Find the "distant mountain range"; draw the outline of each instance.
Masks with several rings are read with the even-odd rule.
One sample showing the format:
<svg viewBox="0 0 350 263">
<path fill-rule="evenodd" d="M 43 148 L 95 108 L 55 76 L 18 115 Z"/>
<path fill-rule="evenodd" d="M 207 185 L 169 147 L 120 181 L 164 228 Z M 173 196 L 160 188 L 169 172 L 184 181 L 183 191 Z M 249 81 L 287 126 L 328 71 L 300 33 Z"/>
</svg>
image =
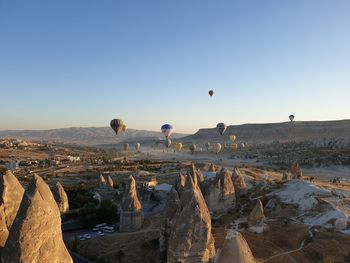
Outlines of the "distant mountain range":
<svg viewBox="0 0 350 263">
<path fill-rule="evenodd" d="M 147 141 L 155 141 L 163 139 L 161 132 L 141 130 L 129 129 L 125 133 L 121 132 L 116 135 L 110 127 L 72 127 L 70 128 L 65 128 L 45 130 L 8 130 L 0 131 L 0 138 L 8 137 L 9 138 L 13 138 L 26 139 L 38 141 L 55 141 L 67 143 L 72 143 L 88 145 L 118 144 L 126 142 Z M 178 138 L 186 136 L 188 134 L 173 133 L 172 138 Z"/>
<path fill-rule="evenodd" d="M 338 120 L 336 121 L 316 121 L 273 123 L 265 124 L 248 124 L 228 126 L 227 130 L 223 136 L 220 136 L 216 128 L 201 129 L 192 135 L 173 133 L 172 138 L 176 141 L 180 141 L 184 143 L 192 143 L 219 142 L 228 141 L 231 134 L 235 134 L 238 142 L 259 143 L 269 143 L 277 140 L 281 142 L 293 140 L 297 141 L 310 140 L 320 140 L 324 138 L 350 138 L 350 120 Z M 116 136 L 114 132 L 108 127 L 74 127 L 72 128 L 67 128 L 47 130 L 14 130 L 0 131 L 0 138 L 3 137 L 27 139 L 42 141 L 56 141 L 89 145 L 102 145 L 140 142 L 144 145 L 150 145 L 165 139 L 160 132 L 130 129 L 125 134 L 122 132 Z"/>
</svg>

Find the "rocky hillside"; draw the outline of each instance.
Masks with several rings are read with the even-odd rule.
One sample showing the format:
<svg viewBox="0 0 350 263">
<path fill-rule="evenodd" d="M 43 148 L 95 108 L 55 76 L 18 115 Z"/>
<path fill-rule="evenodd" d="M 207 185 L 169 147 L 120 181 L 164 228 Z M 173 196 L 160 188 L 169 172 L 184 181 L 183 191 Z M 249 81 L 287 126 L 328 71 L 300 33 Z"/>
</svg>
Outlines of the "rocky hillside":
<svg viewBox="0 0 350 263">
<path fill-rule="evenodd" d="M 298 141 L 306 141 L 304 140 L 318 141 L 324 138 L 350 138 L 350 120 L 340 120 L 338 121 L 315 121 L 274 123 L 266 124 L 248 124 L 233 126 L 228 126 L 226 133 L 222 136 L 220 136 L 216 128 L 206 129 L 201 129 L 193 135 L 188 136 L 182 139 L 183 142 L 201 143 L 218 141 L 219 142 L 228 141 L 231 134 L 236 134 L 238 142 L 246 142 L 254 144 L 269 143 L 276 141 L 284 142 L 293 140 Z"/>
</svg>

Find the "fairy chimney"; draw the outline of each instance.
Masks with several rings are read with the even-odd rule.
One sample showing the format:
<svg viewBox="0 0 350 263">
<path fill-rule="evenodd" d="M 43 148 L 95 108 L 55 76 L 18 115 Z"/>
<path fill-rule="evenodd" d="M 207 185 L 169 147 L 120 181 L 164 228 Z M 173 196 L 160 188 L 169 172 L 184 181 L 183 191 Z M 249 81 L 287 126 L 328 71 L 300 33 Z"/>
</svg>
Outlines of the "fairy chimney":
<svg viewBox="0 0 350 263">
<path fill-rule="evenodd" d="M 56 187 L 57 188 L 53 191 L 54 197 L 60 210 L 61 214 L 63 214 L 69 211 L 69 206 L 68 197 L 63 187 L 60 182 L 57 182 Z"/>
<path fill-rule="evenodd" d="M 234 230 L 228 230 L 226 238 L 223 247 L 220 249 L 218 249 L 215 259 L 215 263 L 255 263 L 254 257 L 252 253 L 248 244 L 242 235 L 238 232 Z"/>
<path fill-rule="evenodd" d="M 4 175 L 0 175 L 0 248 L 4 246 L 6 241 L 8 237 L 10 228 L 14 220 L 18 210 L 24 193 L 24 189 L 18 181 L 16 177 L 8 170 Z"/>
<path fill-rule="evenodd" d="M 120 231 L 136 231 L 142 227 L 143 219 L 143 210 L 137 194 L 136 185 L 134 178 L 130 175 L 127 188 L 123 195 L 121 207 L 120 218 Z"/>
<path fill-rule="evenodd" d="M 226 169 L 223 168 L 213 181 L 208 182 L 205 186 L 204 193 L 205 199 L 209 209 L 213 213 L 217 213 L 224 212 L 233 207 L 236 199 L 235 193 L 235 189 L 229 173 Z"/>
<path fill-rule="evenodd" d="M 196 262 L 203 263 L 210 262 L 214 259 L 215 253 L 214 240 L 211 231 L 211 217 L 204 199 L 198 186 L 194 182 L 192 176 L 187 176 L 186 179 L 185 189 L 180 197 L 181 201 L 181 210 L 175 216 L 171 222 L 171 228 L 167 253 L 167 263 L 190 262 Z"/>
<path fill-rule="evenodd" d="M 1 256 L 2 262 L 12 262 L 25 263 L 30 262 L 53 263 L 72 263 L 73 261 L 63 241 L 61 226 L 60 212 L 53 196 L 48 186 L 39 175 L 35 175 L 30 183 L 28 188 L 25 192 L 19 209 L 10 231 L 9 236 L 7 240 Z"/>
</svg>

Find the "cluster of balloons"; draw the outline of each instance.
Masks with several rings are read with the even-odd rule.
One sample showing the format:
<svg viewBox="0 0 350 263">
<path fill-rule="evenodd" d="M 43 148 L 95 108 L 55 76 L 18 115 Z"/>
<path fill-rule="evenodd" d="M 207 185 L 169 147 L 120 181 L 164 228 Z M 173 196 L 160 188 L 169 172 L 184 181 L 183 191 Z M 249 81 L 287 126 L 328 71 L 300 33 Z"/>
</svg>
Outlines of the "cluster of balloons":
<svg viewBox="0 0 350 263">
<path fill-rule="evenodd" d="M 173 132 L 173 126 L 169 124 L 165 124 L 161 126 L 161 131 L 165 137 L 165 145 L 168 149 L 170 147 L 172 142 L 170 137 Z M 121 131 L 126 132 L 128 128 L 126 124 L 120 119 L 112 119 L 110 123 L 110 127 L 114 130 L 117 135 Z M 226 123 L 219 122 L 216 127 L 220 135 L 223 136 L 227 129 Z M 234 151 L 238 150 L 238 144 L 234 143 L 236 139 L 236 135 L 232 134 L 229 137 L 231 143 L 230 148 Z M 222 149 L 222 145 L 219 143 L 214 143 L 214 150 L 217 155 Z M 176 143 L 175 147 L 176 151 L 180 151 L 183 147 L 182 143 Z M 192 154 L 195 152 L 197 147 L 195 144 L 191 144 L 189 148 Z M 141 145 L 140 143 L 135 143 L 135 149 L 139 152 Z M 205 146 L 208 152 L 211 146 L 210 142 L 206 142 Z M 208 93 L 211 98 L 214 95 L 214 91 L 209 89 Z M 126 152 L 129 148 L 129 144 L 125 142 L 124 149 Z M 294 115 L 289 115 L 290 122 L 293 122 L 295 117 Z M 241 145 L 243 149 L 245 146 L 243 142 Z"/>
</svg>

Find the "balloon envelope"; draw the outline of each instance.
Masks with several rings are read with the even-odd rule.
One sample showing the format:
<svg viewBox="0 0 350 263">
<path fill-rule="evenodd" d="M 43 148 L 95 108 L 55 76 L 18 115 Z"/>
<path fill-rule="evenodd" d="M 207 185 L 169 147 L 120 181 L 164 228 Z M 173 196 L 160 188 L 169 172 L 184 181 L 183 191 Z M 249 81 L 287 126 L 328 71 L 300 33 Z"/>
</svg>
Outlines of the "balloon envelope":
<svg viewBox="0 0 350 263">
<path fill-rule="evenodd" d="M 135 145 L 135 149 L 138 151 L 140 148 L 141 144 L 140 143 L 136 143 Z"/>
<path fill-rule="evenodd" d="M 164 134 L 166 138 L 170 137 L 170 136 L 172 133 L 173 129 L 172 125 L 168 124 L 165 124 L 161 126 L 161 130 L 163 134 Z"/>
<path fill-rule="evenodd" d="M 122 120 L 120 119 L 112 119 L 110 123 L 110 127 L 114 130 L 117 135 L 119 131 L 122 130 L 122 126 L 124 125 Z"/>
<path fill-rule="evenodd" d="M 209 90 L 208 93 L 211 97 L 213 96 L 214 92 L 213 90 Z"/>
<path fill-rule="evenodd" d="M 124 132 L 126 132 L 128 128 L 126 124 L 123 124 L 121 130 Z"/>
<path fill-rule="evenodd" d="M 219 143 L 217 143 L 214 145 L 215 153 L 218 154 L 219 153 L 222 147 L 223 146 Z"/>
<path fill-rule="evenodd" d="M 227 128 L 227 126 L 223 123 L 218 123 L 217 126 L 216 126 L 221 136 L 222 135 L 225 133 L 225 132 Z"/>
<path fill-rule="evenodd" d="M 293 122 L 295 117 L 294 115 L 290 115 L 289 118 L 291 122 Z"/>
<path fill-rule="evenodd" d="M 229 135 L 231 136 L 229 137 L 232 142 L 234 142 L 236 140 L 236 136 L 232 134 L 233 135 Z"/>
<path fill-rule="evenodd" d="M 182 147 L 183 147 L 182 143 L 176 143 L 176 145 L 175 146 L 177 151 L 181 151 Z"/>
<path fill-rule="evenodd" d="M 191 144 L 189 148 L 192 154 L 195 152 L 196 148 L 197 148 L 195 144 L 192 144 L 192 146 Z"/>
</svg>

